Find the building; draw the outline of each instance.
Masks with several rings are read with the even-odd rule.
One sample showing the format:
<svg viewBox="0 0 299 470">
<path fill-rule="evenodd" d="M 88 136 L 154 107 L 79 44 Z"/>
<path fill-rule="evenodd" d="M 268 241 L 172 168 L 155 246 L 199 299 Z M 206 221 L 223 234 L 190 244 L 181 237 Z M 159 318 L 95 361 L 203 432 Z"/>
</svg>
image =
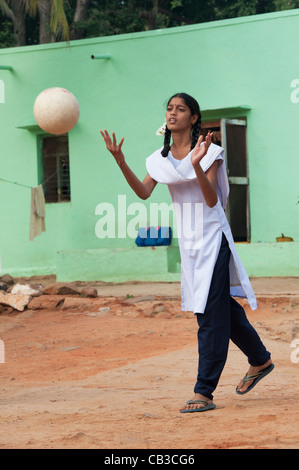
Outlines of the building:
<svg viewBox="0 0 299 470">
<path fill-rule="evenodd" d="M 144 280 L 179 280 L 180 262 L 176 237 L 169 247 L 139 248 L 134 244 L 138 227 L 152 224 L 167 225 L 170 203 L 167 187 L 157 186 L 149 200 L 140 202 L 129 187 L 102 141 L 99 129 L 114 130 L 118 138 L 125 136 L 123 149 L 128 163 L 141 179 L 146 175 L 145 158 L 162 145 L 162 138 L 155 135 L 164 120 L 165 105 L 169 97 L 177 91 L 184 91 L 196 97 L 200 103 L 204 128 L 213 129 L 218 140 L 227 150 L 227 155 L 231 192 L 227 214 L 231 223 L 239 254 L 250 276 L 299 276 L 299 154 L 297 141 L 299 116 L 299 63 L 298 59 L 299 13 L 298 9 L 288 11 L 154 31 L 35 46 L 0 50 L 0 121 L 1 127 L 0 150 L 0 189 L 1 211 L 0 252 L 2 272 L 15 276 L 45 274 L 56 274 L 58 279 L 66 281 L 83 280 L 122 281 L 135 279 Z M 64 87 L 75 95 L 80 105 L 80 117 L 77 126 L 63 137 L 46 135 L 37 125 L 33 116 L 33 104 L 37 95 L 43 90 L 55 86 Z M 31 188 L 43 183 L 46 197 L 46 231 L 29 241 Z M 283 235 L 294 240 L 289 242 L 275 240 Z"/>
</svg>

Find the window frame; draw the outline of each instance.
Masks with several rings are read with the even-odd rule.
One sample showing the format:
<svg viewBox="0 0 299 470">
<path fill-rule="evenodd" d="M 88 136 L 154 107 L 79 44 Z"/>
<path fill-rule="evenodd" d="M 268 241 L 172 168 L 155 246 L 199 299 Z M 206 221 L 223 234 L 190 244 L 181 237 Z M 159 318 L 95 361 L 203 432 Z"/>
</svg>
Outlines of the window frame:
<svg viewBox="0 0 299 470">
<path fill-rule="evenodd" d="M 39 182 L 43 185 L 45 196 L 45 200 L 46 204 L 68 203 L 71 202 L 71 192 L 70 169 L 69 141 L 69 134 L 57 135 L 50 134 L 46 133 L 42 133 L 37 136 L 38 158 L 38 178 Z M 44 139 L 52 138 L 53 139 L 59 139 L 67 137 L 67 151 L 68 167 L 69 171 L 67 184 L 69 195 L 70 196 L 66 197 L 61 194 L 61 173 L 58 162 L 63 157 L 60 155 L 56 155 L 56 165 L 57 171 L 53 175 L 57 174 L 57 178 L 56 180 L 57 184 L 56 191 L 57 200 L 51 200 L 47 198 L 47 186 L 44 184 L 50 179 L 52 175 L 47 176 L 45 180 L 44 171 L 44 158 L 47 158 L 44 156 L 43 147 Z"/>
<path fill-rule="evenodd" d="M 214 119 L 211 117 L 203 120 L 201 126 L 202 133 L 205 134 L 210 129 L 213 133 L 213 129 L 217 139 L 213 141 L 224 148 L 225 161 L 230 189 L 232 185 L 241 185 L 246 186 L 246 204 L 244 217 L 246 217 L 246 241 L 235 240 L 236 243 L 250 243 L 251 237 L 250 208 L 250 191 L 249 178 L 248 157 L 247 120 L 246 116 L 225 118 L 220 116 Z M 246 175 L 245 177 L 230 175 L 230 169 L 228 165 L 226 134 L 226 124 L 239 125 L 245 126 L 246 131 L 245 154 Z M 229 223 L 231 226 L 231 207 L 230 198 L 228 198 L 227 205 L 225 211 Z M 237 237 L 233 232 L 233 238 Z"/>
</svg>

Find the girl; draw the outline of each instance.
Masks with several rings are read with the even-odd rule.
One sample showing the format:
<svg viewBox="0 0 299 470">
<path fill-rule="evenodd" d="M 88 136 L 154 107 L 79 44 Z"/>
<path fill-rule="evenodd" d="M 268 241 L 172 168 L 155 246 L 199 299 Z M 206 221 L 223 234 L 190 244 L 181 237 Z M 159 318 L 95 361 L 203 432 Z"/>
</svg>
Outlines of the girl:
<svg viewBox="0 0 299 470">
<path fill-rule="evenodd" d="M 184 413 L 207 411 L 214 408 L 213 396 L 225 363 L 230 339 L 236 344 L 247 357 L 250 366 L 248 372 L 236 389 L 238 394 L 245 394 L 254 387 L 259 380 L 267 375 L 274 367 L 268 352 L 248 320 L 243 309 L 232 296 L 247 297 L 252 310 L 256 309 L 256 299 L 246 272 L 236 252 L 231 231 L 224 212 L 229 190 L 223 149 L 212 143 L 212 134 L 208 132 L 205 141 L 200 133 L 201 121 L 200 109 L 196 100 L 188 94 L 178 93 L 170 98 L 167 105 L 164 145 L 146 159 L 147 175 L 141 182 L 126 163 L 122 149 L 124 138 L 117 143 L 114 132 L 111 137 L 107 131 L 100 131 L 108 149 L 114 157 L 128 183 L 140 198 L 148 199 L 158 182 L 167 184 L 172 198 L 177 217 L 181 263 L 181 276 L 182 310 L 194 312 L 199 326 L 198 333 L 198 347 L 199 357 L 197 379 L 194 389 L 194 397 L 179 410 Z"/>
</svg>

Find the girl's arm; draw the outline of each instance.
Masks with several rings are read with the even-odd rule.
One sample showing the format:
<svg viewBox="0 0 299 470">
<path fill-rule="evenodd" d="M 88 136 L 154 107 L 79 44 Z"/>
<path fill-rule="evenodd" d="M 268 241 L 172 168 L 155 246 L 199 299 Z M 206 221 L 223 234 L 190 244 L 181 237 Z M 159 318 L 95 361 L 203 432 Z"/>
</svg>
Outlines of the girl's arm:
<svg viewBox="0 0 299 470">
<path fill-rule="evenodd" d="M 151 194 L 157 183 L 156 181 L 151 178 L 149 174 L 147 174 L 143 181 L 140 181 L 130 168 L 125 161 L 124 155 L 121 148 L 124 140 L 123 137 L 118 145 L 116 141 L 116 137 L 114 131 L 112 134 L 112 140 L 107 130 L 103 131 L 100 131 L 106 144 L 107 149 L 108 149 L 115 159 L 122 172 L 128 183 L 135 193 L 139 197 L 144 200 L 148 198 Z"/>
<path fill-rule="evenodd" d="M 212 134 L 208 133 L 205 141 L 202 146 L 203 136 L 200 136 L 191 156 L 191 160 L 199 183 L 206 202 L 209 207 L 214 207 L 217 203 L 218 199 L 217 192 L 217 179 L 218 161 L 215 161 L 208 170 L 204 172 L 199 164 L 200 160 L 205 156 L 211 143 L 212 138 Z"/>
</svg>

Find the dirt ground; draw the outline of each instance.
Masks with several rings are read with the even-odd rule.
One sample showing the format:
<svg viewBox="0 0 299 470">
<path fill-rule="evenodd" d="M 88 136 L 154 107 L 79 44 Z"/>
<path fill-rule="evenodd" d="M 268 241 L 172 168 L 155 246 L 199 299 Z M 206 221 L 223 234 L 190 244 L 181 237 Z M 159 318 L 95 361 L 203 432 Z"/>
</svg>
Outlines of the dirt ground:
<svg viewBox="0 0 299 470">
<path fill-rule="evenodd" d="M 241 397 L 235 393 L 236 385 L 248 369 L 247 360 L 235 345 L 231 344 L 226 365 L 214 397 L 216 409 L 205 413 L 179 414 L 179 407 L 192 397 L 197 365 L 196 321 L 191 313 L 180 311 L 180 288 L 178 283 L 134 283 L 117 285 L 94 282 L 99 294 L 97 298 L 86 298 L 77 303 L 75 296 L 65 296 L 68 300 L 57 308 L 26 309 L 22 312 L 2 313 L 0 317 L 0 337 L 5 347 L 5 363 L 0 363 L 1 379 L 1 392 L 0 449 L 259 449 L 299 449 L 298 415 L 299 319 L 299 287 L 297 278 L 268 278 L 252 280 L 258 299 L 258 309 L 252 313 L 246 302 L 242 301 L 249 318 L 272 354 L 275 370 L 247 394 Z"/>
</svg>

